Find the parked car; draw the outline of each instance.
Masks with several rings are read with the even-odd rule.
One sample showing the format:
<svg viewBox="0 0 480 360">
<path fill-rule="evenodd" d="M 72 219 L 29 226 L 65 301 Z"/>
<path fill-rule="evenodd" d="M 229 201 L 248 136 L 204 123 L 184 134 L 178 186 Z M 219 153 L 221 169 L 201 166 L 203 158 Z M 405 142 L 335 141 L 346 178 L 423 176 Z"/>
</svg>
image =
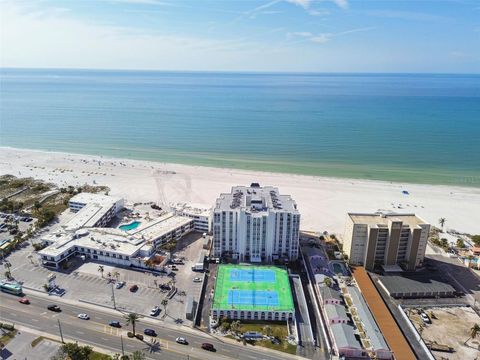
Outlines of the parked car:
<svg viewBox="0 0 480 360">
<path fill-rule="evenodd" d="M 51 304 L 47 306 L 47 309 L 51 311 L 58 312 L 62 311 L 61 310 L 61 309 L 58 305 L 54 304 Z"/>
<path fill-rule="evenodd" d="M 84 313 L 81 313 L 77 315 L 78 318 L 84 320 L 88 320 L 90 319 L 88 315 Z"/>
<path fill-rule="evenodd" d="M 119 321 L 110 321 L 109 324 L 109 326 L 113 327 L 120 328 L 122 327 Z"/>
<path fill-rule="evenodd" d="M 125 281 L 119 281 L 121 282 L 117 282 L 115 286 L 116 289 L 120 289 L 126 284 Z"/>
<path fill-rule="evenodd" d="M 160 308 L 157 306 L 156 306 L 153 308 L 152 309 L 150 313 L 150 316 L 155 316 L 159 315 L 160 311 Z"/>
<path fill-rule="evenodd" d="M 202 343 L 201 348 L 205 350 L 212 351 L 212 352 L 216 351 L 215 346 L 214 348 L 213 344 L 209 343 Z"/>
<path fill-rule="evenodd" d="M 130 292 L 136 292 L 138 290 L 138 286 L 135 284 L 131 286 L 130 285 L 130 289 L 129 287 Z"/>
<path fill-rule="evenodd" d="M 181 344 L 188 345 L 188 341 L 185 338 L 181 337 L 177 337 L 176 340 L 177 343 Z"/>
<path fill-rule="evenodd" d="M 160 287 L 160 289 L 165 290 L 169 290 L 172 288 L 168 285 L 166 284 L 162 284 L 158 287 Z"/>
<path fill-rule="evenodd" d="M 420 314 L 421 318 L 425 324 L 431 324 L 431 320 L 428 315 L 424 312 L 423 312 Z"/>
<path fill-rule="evenodd" d="M 202 279 L 199 277 L 195 277 L 193 280 L 193 282 L 202 282 Z"/>
<path fill-rule="evenodd" d="M 30 303 L 29 299 L 25 298 L 21 298 L 20 300 L 19 298 L 19 302 L 23 304 L 30 304 Z"/>
<path fill-rule="evenodd" d="M 156 332 L 152 329 L 148 329 L 148 328 L 144 330 L 144 334 L 150 336 L 156 337 L 157 336 Z"/>
</svg>

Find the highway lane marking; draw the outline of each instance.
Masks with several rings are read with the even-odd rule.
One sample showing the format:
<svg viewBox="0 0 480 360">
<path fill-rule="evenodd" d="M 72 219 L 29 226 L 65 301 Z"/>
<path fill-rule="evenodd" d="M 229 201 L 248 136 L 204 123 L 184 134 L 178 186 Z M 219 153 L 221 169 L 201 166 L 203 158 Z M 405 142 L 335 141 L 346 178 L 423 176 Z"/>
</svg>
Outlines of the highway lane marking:
<svg viewBox="0 0 480 360">
<path fill-rule="evenodd" d="M 39 322 L 39 320 L 34 318 L 30 319 L 35 322 Z"/>
<path fill-rule="evenodd" d="M 75 330 L 76 333 L 83 335 L 85 334 L 83 331 Z"/>
</svg>

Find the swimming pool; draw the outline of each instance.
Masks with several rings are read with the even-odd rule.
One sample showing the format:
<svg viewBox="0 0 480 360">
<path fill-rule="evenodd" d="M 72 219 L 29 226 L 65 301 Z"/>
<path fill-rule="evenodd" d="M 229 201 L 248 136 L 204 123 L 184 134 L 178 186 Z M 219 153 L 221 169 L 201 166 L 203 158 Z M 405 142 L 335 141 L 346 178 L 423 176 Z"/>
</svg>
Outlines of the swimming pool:
<svg viewBox="0 0 480 360">
<path fill-rule="evenodd" d="M 138 227 L 141 223 L 142 222 L 136 221 L 131 222 L 131 223 L 119 226 L 119 230 L 120 229 L 124 231 L 129 231 L 134 229 Z"/>
</svg>

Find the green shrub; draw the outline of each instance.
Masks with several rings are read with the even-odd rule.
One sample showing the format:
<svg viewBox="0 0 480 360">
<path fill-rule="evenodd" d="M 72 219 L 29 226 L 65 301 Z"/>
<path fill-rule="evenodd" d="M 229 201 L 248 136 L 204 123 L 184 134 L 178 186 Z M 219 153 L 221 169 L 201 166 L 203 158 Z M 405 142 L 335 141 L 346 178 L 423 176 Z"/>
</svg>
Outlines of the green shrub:
<svg viewBox="0 0 480 360">
<path fill-rule="evenodd" d="M 142 334 L 135 334 L 135 337 L 140 340 L 143 340 L 144 338 Z"/>
<path fill-rule="evenodd" d="M 14 325 L 12 324 L 13 325 L 9 324 L 2 324 L 2 328 L 9 331 L 13 331 L 14 329 Z"/>
<path fill-rule="evenodd" d="M 127 336 L 130 338 L 133 338 L 134 336 L 133 332 L 127 332 Z"/>
</svg>

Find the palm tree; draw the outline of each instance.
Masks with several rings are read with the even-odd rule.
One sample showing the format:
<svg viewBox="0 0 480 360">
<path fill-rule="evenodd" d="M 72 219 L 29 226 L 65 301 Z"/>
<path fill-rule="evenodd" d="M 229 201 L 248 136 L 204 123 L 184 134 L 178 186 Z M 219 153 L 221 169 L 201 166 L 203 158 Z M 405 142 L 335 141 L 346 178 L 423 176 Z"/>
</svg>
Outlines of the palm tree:
<svg viewBox="0 0 480 360">
<path fill-rule="evenodd" d="M 118 271 L 115 271 L 113 274 L 113 278 L 114 276 L 117 281 L 118 281 L 120 274 Z"/>
<path fill-rule="evenodd" d="M 100 265 L 98 266 L 98 270 L 101 274 L 102 279 L 103 278 L 104 268 L 104 266 Z"/>
<path fill-rule="evenodd" d="M 236 334 L 239 330 L 240 332 L 241 324 L 239 320 L 236 320 L 232 322 L 230 326 L 230 330 Z"/>
<path fill-rule="evenodd" d="M 10 269 L 12 265 L 11 264 L 9 261 L 6 261 L 4 265 L 4 267 L 8 270 L 6 271 L 10 272 Z"/>
<path fill-rule="evenodd" d="M 155 265 L 153 261 L 154 260 L 148 259 L 144 261 L 144 265 L 148 268 L 151 269 L 155 267 Z"/>
<path fill-rule="evenodd" d="M 263 327 L 263 331 L 264 331 L 266 336 L 272 336 L 273 332 L 273 330 L 271 326 L 269 325 L 267 325 Z"/>
<path fill-rule="evenodd" d="M 478 324 L 474 324 L 472 328 L 470 330 L 470 337 L 464 342 L 465 346 L 470 339 L 475 339 L 480 333 L 480 325 Z"/>
<path fill-rule="evenodd" d="M 444 224 L 446 223 L 446 219 L 442 217 L 442 219 L 441 217 L 438 221 L 442 228 L 442 233 L 444 230 Z"/>
<path fill-rule="evenodd" d="M 26 257 L 30 260 L 31 264 L 34 264 L 33 260 L 33 256 L 31 254 Z"/>
<path fill-rule="evenodd" d="M 166 316 L 167 313 L 166 309 L 168 302 L 168 300 L 167 299 L 163 299 L 161 302 L 161 304 L 164 308 L 164 312 Z"/>
<path fill-rule="evenodd" d="M 145 360 L 146 358 L 146 356 L 142 351 L 138 350 L 137 350 L 132 353 L 132 360 Z"/>
<path fill-rule="evenodd" d="M 325 277 L 324 281 L 323 282 L 325 286 L 330 287 L 332 286 L 332 279 L 328 277 Z"/>
<path fill-rule="evenodd" d="M 129 313 L 125 315 L 126 323 L 128 325 L 132 324 L 132 330 L 134 337 L 135 335 L 135 327 L 139 319 L 140 318 L 138 314 L 134 313 Z"/>
</svg>

